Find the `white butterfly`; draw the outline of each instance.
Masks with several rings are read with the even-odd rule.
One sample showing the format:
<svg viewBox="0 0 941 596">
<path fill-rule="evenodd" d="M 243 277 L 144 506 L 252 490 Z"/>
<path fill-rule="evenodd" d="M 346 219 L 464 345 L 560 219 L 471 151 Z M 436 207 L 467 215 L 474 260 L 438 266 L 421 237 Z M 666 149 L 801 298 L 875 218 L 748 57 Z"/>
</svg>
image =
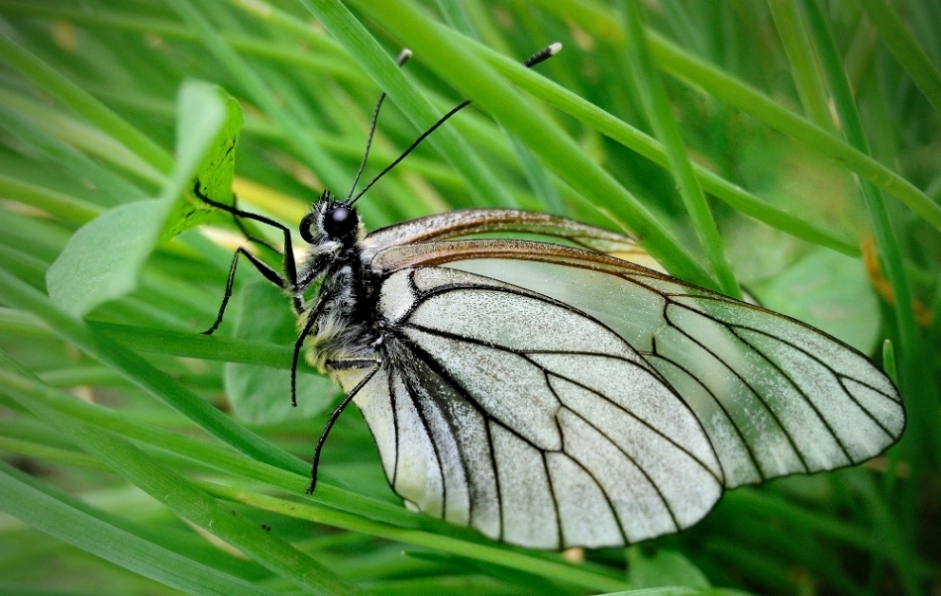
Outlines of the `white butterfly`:
<svg viewBox="0 0 941 596">
<path fill-rule="evenodd" d="M 516 210 L 466 210 L 413 220 L 365 235 L 351 198 L 338 202 L 326 191 L 301 223 L 300 232 L 311 252 L 299 269 L 291 258 L 290 232 L 279 223 L 214 202 L 202 195 L 197 182 L 196 193 L 214 206 L 281 228 L 286 239 L 284 275 L 241 250 L 264 275 L 292 295 L 303 329 L 295 345 L 295 362 L 307 342 L 310 362 L 337 380 L 347 394 L 322 435 L 314 459 L 313 492 L 320 453 L 329 428 L 350 400 L 359 406 L 377 443 L 386 477 L 407 506 L 513 544 L 546 549 L 624 545 L 689 527 L 707 514 L 725 489 L 795 473 L 810 473 L 860 463 L 882 452 L 901 435 L 906 421 L 899 394 L 889 379 L 853 348 L 798 321 L 669 277 L 628 237 L 558 217 Z M 547 241 L 474 238 L 494 232 L 538 235 Z M 304 305 L 303 293 L 317 281 L 322 282 L 312 306 Z"/>
</svg>

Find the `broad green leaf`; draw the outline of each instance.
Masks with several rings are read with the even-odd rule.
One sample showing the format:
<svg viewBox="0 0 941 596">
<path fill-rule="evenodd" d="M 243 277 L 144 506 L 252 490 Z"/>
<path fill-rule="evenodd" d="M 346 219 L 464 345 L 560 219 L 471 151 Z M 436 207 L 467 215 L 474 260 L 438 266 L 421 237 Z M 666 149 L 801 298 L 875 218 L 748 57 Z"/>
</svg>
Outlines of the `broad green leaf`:
<svg viewBox="0 0 941 596">
<path fill-rule="evenodd" d="M 786 314 L 820 329 L 840 339 L 864 353 L 872 353 L 879 336 L 881 318 L 877 299 L 861 262 L 825 249 L 817 249 L 775 276 L 750 287 L 764 307 Z"/>
<path fill-rule="evenodd" d="M 212 151 L 220 137 L 224 139 L 230 104 L 217 86 L 196 82 L 186 82 L 181 89 L 178 104 L 177 166 L 156 200 L 140 201 L 114 208 L 82 227 L 70 240 L 63 252 L 47 272 L 47 286 L 53 302 L 75 316 L 83 316 L 100 304 L 122 297 L 138 288 L 140 270 L 159 239 L 169 237 L 199 220 L 187 212 L 182 195 L 191 189 L 192 181 L 196 173 L 216 162 L 221 166 L 225 156 Z M 212 182 L 218 185 L 224 181 L 225 175 L 221 173 Z M 232 148 L 234 140 L 226 146 Z"/>
<path fill-rule="evenodd" d="M 165 209 L 159 200 L 145 200 L 119 206 L 104 213 L 81 228 L 71 237 L 64 250 L 47 271 L 46 282 L 49 295 L 53 303 L 74 316 L 81 317 L 102 303 L 119 298 L 135 290 L 138 284 L 138 272 L 151 252 L 155 238 L 151 235 L 151 242 L 146 241 L 149 232 L 153 231 L 153 221 L 159 218 Z"/>
<path fill-rule="evenodd" d="M 199 182 L 201 191 L 212 200 L 229 205 L 234 203 L 232 187 L 238 138 L 243 122 L 242 110 L 238 102 L 221 87 L 200 82 L 188 82 L 181 91 L 178 104 L 177 136 L 178 140 L 177 153 L 181 158 L 202 160 L 195 177 Z M 167 220 L 162 239 L 169 238 L 201 224 L 227 220 L 231 217 L 198 199 L 189 187 L 183 199 L 176 202 Z M 223 124 L 216 131 L 207 150 L 202 144 L 221 118 Z"/>
<path fill-rule="evenodd" d="M 293 418 L 309 418 L 318 414 L 328 407 L 338 390 L 327 377 L 306 374 L 298 375 L 297 396 L 297 408 L 292 407 L 290 397 L 290 371 L 250 364 L 228 363 L 225 369 L 225 386 L 235 416 L 244 421 L 257 424 L 272 424 Z M 298 334 L 295 319 L 290 310 L 288 298 L 268 282 L 257 282 L 245 286 L 242 291 L 235 333 L 237 338 L 289 346 L 293 346 Z"/>
</svg>

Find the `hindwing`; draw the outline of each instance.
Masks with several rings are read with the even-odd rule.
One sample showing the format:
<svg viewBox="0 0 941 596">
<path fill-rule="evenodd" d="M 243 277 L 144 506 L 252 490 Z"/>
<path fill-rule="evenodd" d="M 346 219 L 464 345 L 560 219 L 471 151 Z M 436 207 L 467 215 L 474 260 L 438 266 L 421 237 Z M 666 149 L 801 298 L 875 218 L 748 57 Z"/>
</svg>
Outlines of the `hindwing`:
<svg viewBox="0 0 941 596">
<path fill-rule="evenodd" d="M 634 542 L 690 526 L 706 514 L 721 494 L 723 478 L 720 463 L 696 415 L 655 370 L 620 336 L 590 316 L 548 297 L 484 277 L 445 268 L 418 268 L 395 273 L 384 283 L 380 306 L 387 328 L 383 368 L 355 398 L 375 436 L 387 477 L 396 493 L 425 513 L 477 528 L 488 536 L 531 547 L 608 546 Z"/>
</svg>

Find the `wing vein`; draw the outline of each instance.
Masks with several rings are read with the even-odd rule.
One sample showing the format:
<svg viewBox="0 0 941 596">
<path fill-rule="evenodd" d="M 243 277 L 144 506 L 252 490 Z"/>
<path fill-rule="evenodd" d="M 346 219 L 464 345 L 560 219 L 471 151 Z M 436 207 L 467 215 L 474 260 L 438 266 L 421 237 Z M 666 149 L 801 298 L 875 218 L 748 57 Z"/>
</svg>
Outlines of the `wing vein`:
<svg viewBox="0 0 941 596">
<path fill-rule="evenodd" d="M 749 391 L 765 409 L 786 438 L 793 451 L 800 461 L 805 473 L 809 473 L 809 469 L 803 455 L 800 451 L 776 414 L 770 407 L 760 393 L 755 390 L 732 366 L 712 350 L 678 326 L 671 320 L 667 309 L 670 304 L 697 314 L 702 314 L 679 303 L 667 299 L 664 309 L 663 315 L 668 324 L 723 364 Z M 726 325 L 710 317 L 703 315 L 721 325 Z"/>
<path fill-rule="evenodd" d="M 391 369 L 386 376 L 388 385 L 387 390 L 390 397 L 390 403 L 392 417 L 395 440 L 395 450 L 393 466 L 393 472 L 391 481 L 391 485 L 394 489 L 398 476 L 400 445 L 400 437 L 397 410 L 396 398 L 393 385 L 393 375 Z"/>
<path fill-rule="evenodd" d="M 735 431 L 746 451 L 753 466 L 761 481 L 767 480 L 760 466 L 751 446 L 745 437 L 743 432 L 733 418 L 732 418 L 724 404 L 718 399 L 713 391 L 695 375 L 685 367 L 672 359 L 657 352 L 655 337 L 653 343 L 653 352 L 647 356 L 656 358 L 665 362 L 675 367 L 683 372 L 697 383 L 710 397 L 721 411 L 732 427 Z M 726 473 L 721 458 L 716 454 L 720 467 L 725 475 Z"/>
<path fill-rule="evenodd" d="M 625 545 L 631 544 L 631 541 L 628 539 L 624 525 L 611 497 L 594 474 L 580 461 L 572 455 L 565 453 L 566 456 L 589 476 L 598 488 L 605 500 L 613 516 L 617 523 L 619 533 L 620 533 Z"/>
<path fill-rule="evenodd" d="M 825 427 L 830 434 L 836 441 L 848 462 L 853 462 L 853 458 L 850 455 L 846 446 L 841 438 L 836 433 L 806 392 L 801 388 L 798 385 L 789 374 L 784 371 L 778 364 L 774 362 L 758 348 L 737 333 L 733 325 L 729 327 L 732 334 L 740 341 L 749 347 L 780 374 L 787 382 L 803 399 L 810 407 Z M 777 339 L 776 337 L 765 334 L 764 335 Z M 833 370 L 826 369 L 832 373 Z M 839 382 L 838 377 L 834 376 Z"/>
<path fill-rule="evenodd" d="M 547 482 L 549 493 L 552 500 L 555 517 L 557 536 L 557 549 L 561 548 L 564 544 L 564 540 L 561 517 L 561 513 L 552 480 L 548 465 L 546 451 L 541 451 L 540 453 Z"/>
<path fill-rule="evenodd" d="M 806 350 L 791 342 L 762 330 L 743 325 L 728 325 L 731 332 L 741 340 L 760 353 L 768 360 L 760 351 L 735 332 L 735 329 L 742 329 L 774 339 L 792 348 L 818 363 L 830 373 L 837 380 L 847 397 L 864 413 L 891 438 L 893 434 L 867 408 L 860 403 L 844 383 L 844 379 L 849 379 L 875 392 L 882 397 L 896 405 L 899 404 L 896 400 L 879 389 L 851 376 L 840 373 L 825 362 Z M 809 399 L 802 391 L 798 389 L 809 403 Z M 780 370 L 774 362 L 768 362 Z M 835 434 L 831 429 L 831 434 Z"/>
<path fill-rule="evenodd" d="M 493 440 L 491 425 L 495 422 L 488 417 L 485 417 L 484 424 L 487 434 L 487 439 L 491 461 L 493 467 L 499 514 L 500 530 L 499 528 L 498 540 L 503 540 L 504 532 L 505 523 L 503 501 L 500 484 L 498 466 L 498 462 L 496 456 L 495 446 Z"/>
<path fill-rule="evenodd" d="M 580 414 L 568 407 L 564 408 L 593 429 L 626 458 L 644 477 L 650 484 L 668 512 L 676 530 L 680 531 L 680 526 L 678 522 L 671 506 L 658 485 L 650 476 L 644 468 L 636 462 L 634 458 L 618 445 L 599 428 Z M 570 456 L 574 459 L 574 456 Z"/>
<path fill-rule="evenodd" d="M 431 443 L 441 479 L 441 496 L 442 508 L 441 519 L 447 519 L 447 487 L 446 472 L 442 463 L 435 435 L 432 431 L 431 427 L 428 423 L 425 413 L 419 404 L 414 389 L 407 376 L 403 374 L 402 377 L 404 387 L 406 391 Z"/>
<path fill-rule="evenodd" d="M 487 440 L 491 465 L 493 469 L 498 507 L 500 514 L 500 525 L 499 536 L 502 541 L 503 533 L 503 505 L 499 479 L 497 472 L 497 464 L 490 426 L 492 418 L 476 401 L 468 391 L 442 367 L 438 363 L 433 356 L 412 341 L 402 333 L 395 333 L 396 340 L 402 343 L 403 347 L 411 352 L 414 356 L 422 361 L 431 371 L 444 379 L 482 416 L 487 434 Z M 472 526 L 473 517 L 469 514 L 468 518 Z"/>
<path fill-rule="evenodd" d="M 683 446 L 644 419 L 613 401 L 601 393 L 579 382 L 544 367 L 531 359 L 528 355 L 560 353 L 610 358 L 641 369 L 647 372 L 652 372 L 638 363 L 615 355 L 604 353 L 576 352 L 558 352 L 537 350 L 527 351 L 522 351 L 507 347 L 492 344 L 470 337 L 430 328 L 414 323 L 403 323 L 402 327 L 408 327 L 431 335 L 469 343 L 516 355 L 524 359 L 545 374 L 549 374 L 574 384 L 598 396 L 605 401 L 633 418 L 691 458 L 721 484 L 725 483 L 722 478 L 718 478 L 713 470 Z M 689 410 L 689 406 L 682 398 L 658 372 L 657 376 L 678 400 Z M 690 409 L 690 414 L 701 428 L 717 460 L 719 459 L 708 439 L 708 435 L 702 427 L 698 417 Z M 538 449 L 531 441 L 514 432 L 518 436 L 524 441 Z"/>
</svg>

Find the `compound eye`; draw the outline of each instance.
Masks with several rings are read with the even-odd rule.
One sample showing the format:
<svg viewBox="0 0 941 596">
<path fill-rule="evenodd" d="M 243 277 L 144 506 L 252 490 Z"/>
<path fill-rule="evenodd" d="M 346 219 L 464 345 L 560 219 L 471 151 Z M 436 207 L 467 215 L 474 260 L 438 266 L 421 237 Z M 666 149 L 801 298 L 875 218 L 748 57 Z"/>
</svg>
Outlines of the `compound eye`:
<svg viewBox="0 0 941 596">
<path fill-rule="evenodd" d="M 341 206 L 326 213 L 324 217 L 324 230 L 330 238 L 338 239 L 348 236 L 356 230 L 358 226 L 358 219 L 354 210 L 343 206 Z"/>
<path fill-rule="evenodd" d="M 315 241 L 316 233 L 314 229 L 316 224 L 315 214 L 312 212 L 304 216 L 299 225 L 299 232 L 304 241 L 312 245 Z"/>
</svg>

